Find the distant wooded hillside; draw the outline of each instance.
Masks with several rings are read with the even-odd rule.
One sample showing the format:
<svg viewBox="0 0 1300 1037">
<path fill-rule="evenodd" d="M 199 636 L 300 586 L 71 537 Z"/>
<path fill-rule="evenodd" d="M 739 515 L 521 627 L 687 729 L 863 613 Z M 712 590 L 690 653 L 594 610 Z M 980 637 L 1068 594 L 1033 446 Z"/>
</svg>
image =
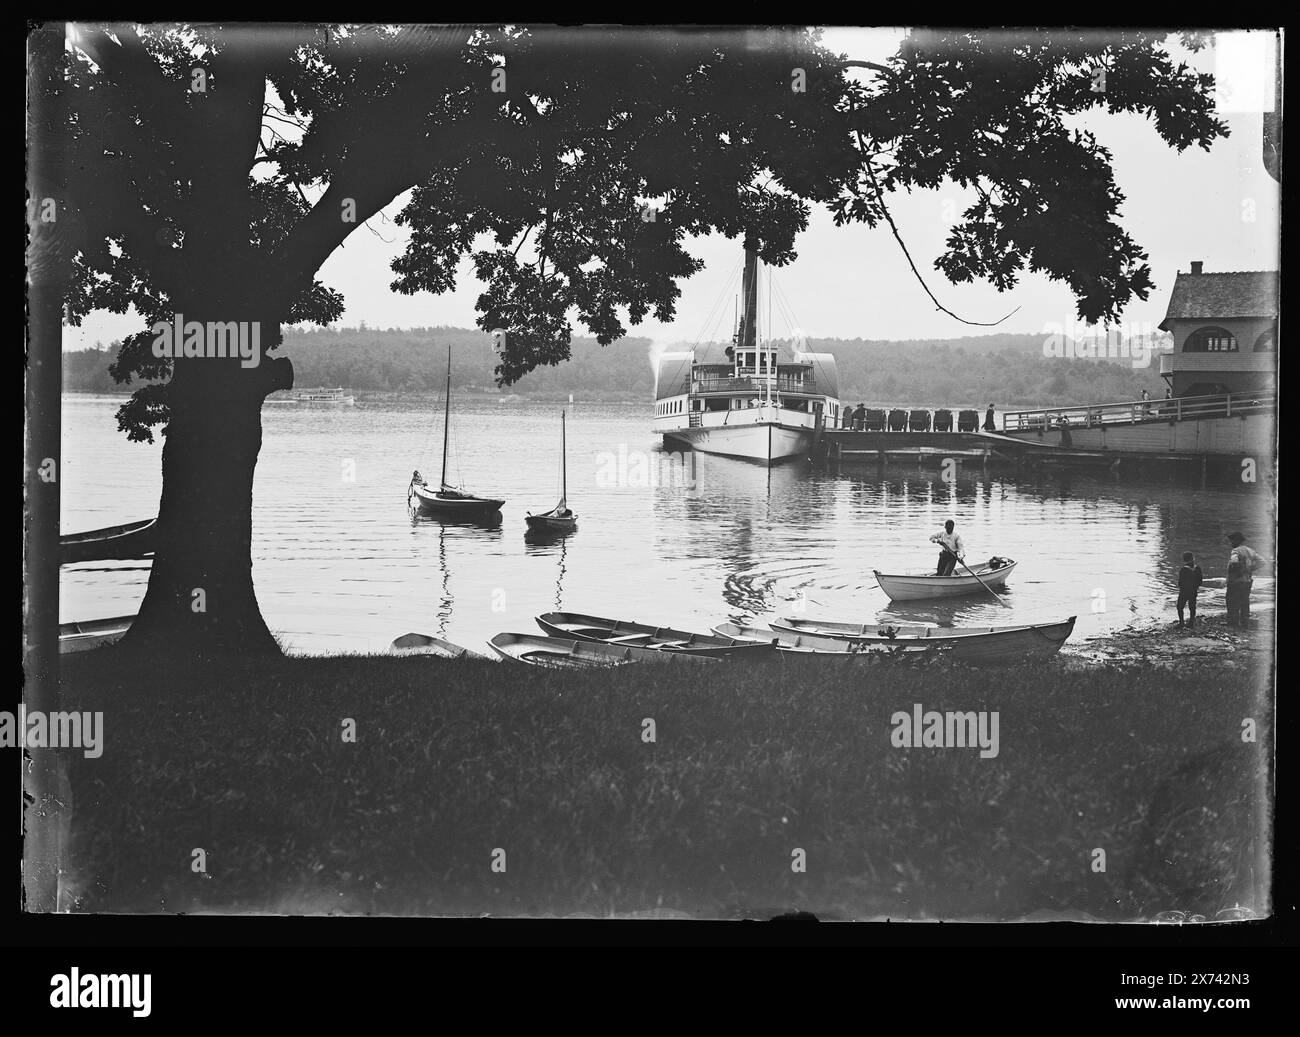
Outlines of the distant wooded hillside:
<svg viewBox="0 0 1300 1037">
<path fill-rule="evenodd" d="M 1045 357 L 1044 336 L 1005 333 L 946 340 L 877 341 L 857 339 L 811 339 L 809 347 L 836 355 L 842 400 L 924 406 L 995 405 L 999 408 L 1065 405 L 1136 399 L 1144 387 L 1157 397 L 1165 393 L 1155 360 L 1136 370 L 1128 359 Z M 444 327 L 394 330 L 363 328 L 287 330 L 279 354 L 293 359 L 297 387 L 340 386 L 356 392 L 433 392 L 443 388 L 447 345 L 453 350 L 452 385 L 459 392 L 512 393 L 540 399 L 565 399 L 570 393 L 583 400 L 650 401 L 653 395 L 652 342 L 645 338 L 626 338 L 603 349 L 592 339 L 574 339 L 570 361 L 530 373 L 513 386 L 498 390 L 494 380 L 495 356 L 490 337 L 477 330 Z M 122 392 L 106 370 L 118 347 L 64 353 L 64 386 L 67 391 Z M 659 343 L 664 349 L 689 348 L 690 343 Z M 1156 351 L 1166 347 L 1162 338 L 1155 343 Z"/>
</svg>

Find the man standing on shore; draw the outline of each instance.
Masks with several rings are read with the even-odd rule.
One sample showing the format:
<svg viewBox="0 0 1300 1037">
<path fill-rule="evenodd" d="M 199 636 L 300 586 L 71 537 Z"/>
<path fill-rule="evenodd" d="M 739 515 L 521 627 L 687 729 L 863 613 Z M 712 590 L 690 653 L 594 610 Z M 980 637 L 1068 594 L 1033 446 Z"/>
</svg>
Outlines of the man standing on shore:
<svg viewBox="0 0 1300 1037">
<path fill-rule="evenodd" d="M 936 576 L 947 576 L 952 574 L 957 561 L 964 561 L 964 546 L 960 536 L 954 532 L 955 524 L 953 520 L 948 520 L 943 531 L 930 536 L 930 542 L 940 544 L 942 549 L 939 557 Z"/>
<path fill-rule="evenodd" d="M 1229 555 L 1226 591 L 1228 625 L 1246 627 L 1249 622 L 1249 601 L 1253 583 L 1253 574 L 1262 562 L 1260 556 L 1246 544 L 1243 534 L 1234 531 L 1225 538 L 1233 545 Z"/>
</svg>

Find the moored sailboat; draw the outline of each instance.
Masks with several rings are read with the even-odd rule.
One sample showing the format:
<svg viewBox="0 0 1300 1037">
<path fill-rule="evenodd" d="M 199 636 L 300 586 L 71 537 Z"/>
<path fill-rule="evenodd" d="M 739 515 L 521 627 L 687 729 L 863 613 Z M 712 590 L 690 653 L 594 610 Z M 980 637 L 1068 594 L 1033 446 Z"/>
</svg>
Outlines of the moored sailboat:
<svg viewBox="0 0 1300 1037">
<path fill-rule="evenodd" d="M 569 509 L 567 499 L 567 465 L 565 432 L 566 428 L 565 411 L 561 412 L 561 476 L 560 499 L 556 506 L 547 512 L 536 515 L 530 513 L 526 515 L 526 521 L 529 531 L 535 534 L 559 535 L 573 531 L 576 527 L 577 516 Z"/>
<path fill-rule="evenodd" d="M 447 468 L 449 445 L 451 362 L 451 349 L 448 345 L 442 464 L 439 487 L 436 491 L 430 489 L 416 471 L 408 487 L 408 503 L 423 513 L 442 518 L 473 521 L 486 519 L 495 514 L 504 505 L 504 500 L 479 497 L 447 484 Z"/>
</svg>

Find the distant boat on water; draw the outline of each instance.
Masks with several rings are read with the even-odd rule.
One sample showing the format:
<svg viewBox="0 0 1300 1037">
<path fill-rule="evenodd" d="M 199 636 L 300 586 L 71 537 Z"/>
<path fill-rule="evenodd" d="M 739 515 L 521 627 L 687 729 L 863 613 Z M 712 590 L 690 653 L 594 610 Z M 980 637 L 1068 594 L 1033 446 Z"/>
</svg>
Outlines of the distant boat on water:
<svg viewBox="0 0 1300 1037">
<path fill-rule="evenodd" d="M 290 395 L 270 398 L 270 402 L 320 405 L 345 406 L 355 406 L 355 397 L 344 389 L 340 388 L 318 388 L 295 390 Z"/>
</svg>

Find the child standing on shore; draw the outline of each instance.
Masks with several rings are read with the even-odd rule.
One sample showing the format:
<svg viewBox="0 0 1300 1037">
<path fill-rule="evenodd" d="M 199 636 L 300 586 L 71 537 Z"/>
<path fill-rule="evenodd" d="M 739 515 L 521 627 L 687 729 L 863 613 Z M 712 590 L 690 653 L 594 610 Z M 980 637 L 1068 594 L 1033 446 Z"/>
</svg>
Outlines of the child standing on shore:
<svg viewBox="0 0 1300 1037">
<path fill-rule="evenodd" d="M 1183 557 L 1184 564 L 1179 572 L 1178 583 L 1179 588 L 1176 608 L 1180 626 L 1194 626 L 1197 604 L 1197 594 L 1203 578 L 1201 567 L 1196 564 L 1193 552 L 1184 552 Z M 1189 621 L 1184 623 L 1184 607 L 1188 609 Z"/>
</svg>

